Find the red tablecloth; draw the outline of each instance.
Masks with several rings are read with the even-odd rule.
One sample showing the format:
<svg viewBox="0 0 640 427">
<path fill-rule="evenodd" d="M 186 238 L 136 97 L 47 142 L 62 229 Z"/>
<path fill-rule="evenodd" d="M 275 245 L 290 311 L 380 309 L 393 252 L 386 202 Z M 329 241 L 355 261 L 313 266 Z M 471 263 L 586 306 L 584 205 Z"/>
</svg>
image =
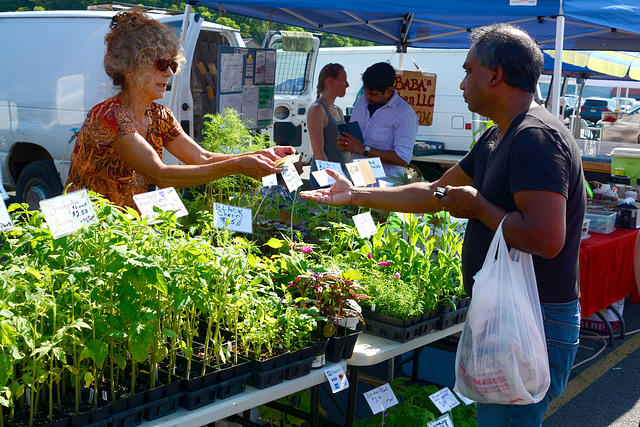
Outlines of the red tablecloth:
<svg viewBox="0 0 640 427">
<path fill-rule="evenodd" d="M 616 228 L 613 232 L 606 234 L 590 232 L 591 237 L 584 239 L 581 243 L 579 258 L 580 274 L 580 292 L 581 316 L 585 318 L 630 294 L 634 303 L 640 301 L 640 295 L 637 288 L 634 273 L 634 251 L 638 230 Z"/>
</svg>

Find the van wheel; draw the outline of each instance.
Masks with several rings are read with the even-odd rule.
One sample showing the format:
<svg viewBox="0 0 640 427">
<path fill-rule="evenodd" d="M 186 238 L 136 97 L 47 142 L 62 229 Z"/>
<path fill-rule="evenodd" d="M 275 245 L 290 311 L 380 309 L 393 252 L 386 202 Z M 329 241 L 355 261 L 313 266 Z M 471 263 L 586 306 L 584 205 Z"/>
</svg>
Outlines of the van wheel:
<svg viewBox="0 0 640 427">
<path fill-rule="evenodd" d="M 39 209 L 39 202 L 46 199 L 62 194 L 63 187 L 56 169 L 52 161 L 37 161 L 28 164 L 21 173 L 16 184 L 16 199 L 18 203 L 28 203 L 30 211 Z"/>
</svg>

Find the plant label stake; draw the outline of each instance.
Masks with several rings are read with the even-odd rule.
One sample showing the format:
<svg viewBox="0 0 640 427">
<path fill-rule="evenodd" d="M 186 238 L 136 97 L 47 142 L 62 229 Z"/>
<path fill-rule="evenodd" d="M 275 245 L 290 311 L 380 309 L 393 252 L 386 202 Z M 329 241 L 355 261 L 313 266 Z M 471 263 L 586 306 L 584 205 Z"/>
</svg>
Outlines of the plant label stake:
<svg viewBox="0 0 640 427">
<path fill-rule="evenodd" d="M 0 231 L 2 231 L 10 229 L 14 227 L 12 220 L 9 214 L 5 203 L 3 199 L 0 204 Z"/>
<path fill-rule="evenodd" d="M 55 239 L 74 232 L 86 225 L 99 223 L 87 191 L 84 189 L 78 191 L 40 201 L 40 209 L 44 215 L 47 224 L 54 238 Z"/>
<path fill-rule="evenodd" d="M 365 159 L 369 164 L 372 170 L 374 177 L 378 179 L 387 177 L 386 176 L 380 157 L 376 157 L 374 158 L 369 158 Z"/>
<path fill-rule="evenodd" d="M 374 415 L 380 412 L 382 412 L 395 405 L 398 404 L 398 400 L 389 384 L 388 383 L 364 393 L 364 396 Z"/>
<path fill-rule="evenodd" d="M 340 391 L 347 389 L 349 386 L 348 380 L 345 373 L 340 365 L 337 365 L 324 370 L 325 375 L 330 383 L 330 388 L 334 394 Z"/>
<path fill-rule="evenodd" d="M 252 234 L 252 213 L 251 209 L 217 203 L 213 203 L 213 218 L 214 226 L 221 229 L 226 228 L 229 230 Z"/>
<path fill-rule="evenodd" d="M 427 423 L 427 427 L 455 427 L 449 413 L 447 413 L 435 420 Z"/>
<path fill-rule="evenodd" d="M 448 387 L 444 387 L 437 392 L 429 396 L 430 399 L 438 409 L 443 414 L 449 411 L 460 404 L 460 401 L 456 398 Z"/>
<path fill-rule="evenodd" d="M 366 212 L 353 216 L 352 218 L 358 231 L 360 237 L 364 239 L 376 234 L 377 233 L 377 229 L 370 212 Z"/>
<path fill-rule="evenodd" d="M 282 172 L 282 176 L 289 191 L 293 192 L 301 186 L 304 185 L 294 165 L 284 165 L 284 171 Z"/>
<path fill-rule="evenodd" d="M 167 188 L 141 194 L 134 195 L 133 199 L 141 213 L 142 217 L 148 217 L 153 218 L 158 216 L 158 212 L 154 211 L 154 207 L 166 212 L 167 211 L 176 211 L 175 213 L 176 217 L 182 217 L 189 214 L 178 194 L 173 187 Z"/>
<path fill-rule="evenodd" d="M 277 184 L 277 176 L 275 173 L 273 174 L 262 177 L 262 185 L 265 187 L 276 186 Z"/>
<path fill-rule="evenodd" d="M 475 401 L 466 397 L 454 390 L 454 392 L 458 398 L 459 399 L 466 405 L 468 406 L 474 403 L 475 403 Z"/>
</svg>

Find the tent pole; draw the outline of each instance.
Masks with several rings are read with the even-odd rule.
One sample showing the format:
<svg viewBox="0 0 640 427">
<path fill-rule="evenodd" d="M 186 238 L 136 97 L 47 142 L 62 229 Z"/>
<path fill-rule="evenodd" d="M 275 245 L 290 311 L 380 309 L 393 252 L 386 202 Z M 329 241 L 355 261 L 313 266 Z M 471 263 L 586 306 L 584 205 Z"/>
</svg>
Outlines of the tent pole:
<svg viewBox="0 0 640 427">
<path fill-rule="evenodd" d="M 560 97 L 559 98 L 560 91 L 560 85 L 562 70 L 562 58 L 564 35 L 564 31 L 565 17 L 561 14 L 557 17 L 556 26 L 555 53 L 553 75 L 551 91 L 551 112 L 554 116 L 559 117 L 560 105 L 559 107 Z"/>
</svg>

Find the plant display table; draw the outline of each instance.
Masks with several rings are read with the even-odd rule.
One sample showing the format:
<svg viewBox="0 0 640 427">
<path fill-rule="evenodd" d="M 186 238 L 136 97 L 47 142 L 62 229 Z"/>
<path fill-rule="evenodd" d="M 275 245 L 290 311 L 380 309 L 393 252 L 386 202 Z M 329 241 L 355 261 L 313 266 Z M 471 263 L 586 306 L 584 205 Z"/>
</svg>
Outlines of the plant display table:
<svg viewBox="0 0 640 427">
<path fill-rule="evenodd" d="M 180 408 L 176 412 L 155 421 L 143 422 L 140 426 L 149 427 L 153 426 L 160 427 L 167 427 L 171 426 L 188 427 L 192 426 L 197 427 L 237 414 L 255 407 L 278 399 L 299 391 L 310 388 L 317 387 L 327 380 L 323 370 L 329 367 L 339 365 L 346 371 L 346 363 L 343 359 L 340 363 L 328 363 L 322 368 L 312 370 L 310 374 L 296 379 L 284 382 L 266 389 L 261 390 L 248 385 L 243 393 L 221 400 L 217 400 L 211 404 L 192 411 Z"/>
</svg>

